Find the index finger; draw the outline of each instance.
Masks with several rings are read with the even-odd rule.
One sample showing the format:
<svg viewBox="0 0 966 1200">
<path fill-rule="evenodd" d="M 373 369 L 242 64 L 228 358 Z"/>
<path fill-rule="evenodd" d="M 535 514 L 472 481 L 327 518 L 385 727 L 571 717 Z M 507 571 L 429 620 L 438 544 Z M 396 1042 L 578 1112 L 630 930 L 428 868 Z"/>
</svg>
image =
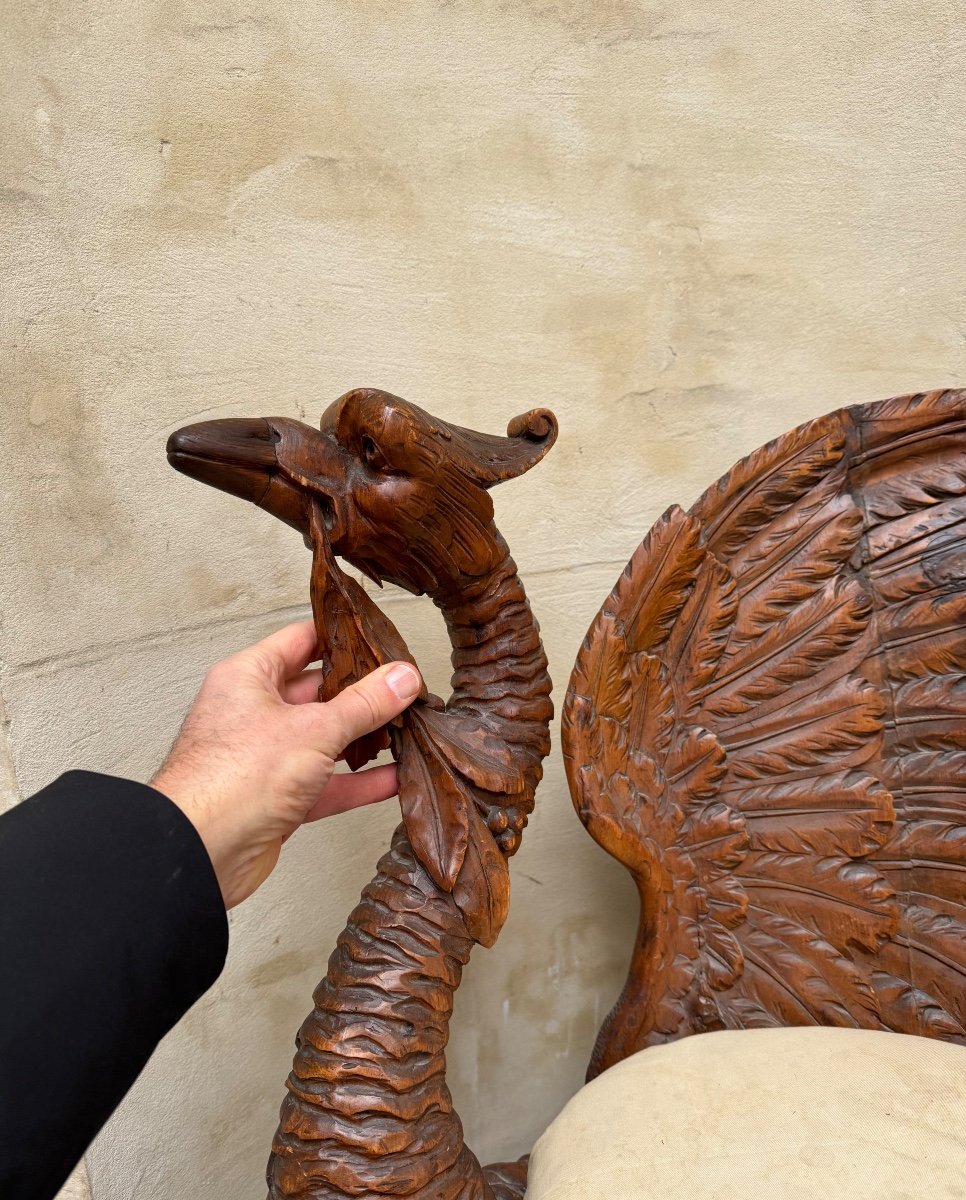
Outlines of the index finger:
<svg viewBox="0 0 966 1200">
<path fill-rule="evenodd" d="M 308 619 L 286 626 L 251 646 L 240 654 L 256 656 L 271 673 L 277 685 L 301 672 L 318 655 L 318 644 L 314 621 Z"/>
</svg>

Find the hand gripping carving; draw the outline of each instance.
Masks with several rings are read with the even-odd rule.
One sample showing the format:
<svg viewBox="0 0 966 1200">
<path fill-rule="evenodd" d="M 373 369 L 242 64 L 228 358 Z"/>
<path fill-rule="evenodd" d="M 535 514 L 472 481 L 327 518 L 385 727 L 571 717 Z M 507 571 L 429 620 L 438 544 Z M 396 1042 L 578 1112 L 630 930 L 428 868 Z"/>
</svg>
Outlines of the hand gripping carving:
<svg viewBox="0 0 966 1200">
<path fill-rule="evenodd" d="M 797 429 L 746 458 L 701 497 L 688 514 L 671 508 L 645 538 L 590 629 L 574 668 L 563 716 L 564 752 L 575 806 L 593 836 L 633 872 L 641 895 L 640 929 L 625 991 L 601 1031 L 589 1072 L 592 1076 L 640 1047 L 707 1029 L 812 1024 L 883 1028 L 966 1041 L 966 639 L 962 628 L 966 602 L 966 393 L 941 391 L 842 410 Z"/>
<path fill-rule="evenodd" d="M 506 1165 L 483 1171 L 467 1147 L 445 1081 L 444 1055 L 454 992 L 474 942 L 492 946 L 506 917 L 510 889 L 506 858 L 517 850 L 549 747 L 550 682 L 537 628 L 506 545 L 495 526 L 488 487 L 525 472 L 547 452 L 557 435 L 553 414 L 538 409 L 511 422 L 507 437 L 484 436 L 434 419 L 415 406 L 379 391 L 359 390 L 340 398 L 323 416 L 320 433 L 287 419 L 213 421 L 186 428 L 171 438 L 168 457 L 179 470 L 257 503 L 300 531 L 313 551 L 311 595 L 326 676 L 322 700 L 386 660 L 410 657 L 403 640 L 365 592 L 334 560 L 337 554 L 374 580 L 429 594 L 443 612 L 453 649 L 453 694 L 447 703 L 425 693 L 391 729 L 392 750 L 398 761 L 403 822 L 341 936 L 302 1029 L 267 1176 L 271 1197 L 417 1197 L 507 1200 L 522 1193 L 523 1171 Z M 346 759 L 356 768 L 390 743 L 384 730 L 350 746 Z"/>
</svg>

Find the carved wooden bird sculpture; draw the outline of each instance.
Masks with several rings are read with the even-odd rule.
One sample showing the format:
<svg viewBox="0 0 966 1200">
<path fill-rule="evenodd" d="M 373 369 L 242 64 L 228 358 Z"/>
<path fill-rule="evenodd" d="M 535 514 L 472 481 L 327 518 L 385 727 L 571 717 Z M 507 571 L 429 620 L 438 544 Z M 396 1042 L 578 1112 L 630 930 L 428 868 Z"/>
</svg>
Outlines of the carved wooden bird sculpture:
<svg viewBox="0 0 966 1200">
<path fill-rule="evenodd" d="M 598 1037 L 591 1076 L 642 1047 L 703 1030 L 817 1024 L 895 1030 L 966 1042 L 966 415 L 966 392 L 936 392 L 846 409 L 804 425 L 752 454 L 705 492 L 688 513 L 672 507 L 650 531 L 600 611 L 578 656 L 563 714 L 563 747 L 576 808 L 594 837 L 633 872 L 641 897 L 640 927 L 627 987 Z"/>
<path fill-rule="evenodd" d="M 936 392 L 841 410 L 780 437 L 740 463 L 685 512 L 672 507 L 647 535 L 590 628 L 571 678 L 563 719 L 563 748 L 576 808 L 594 837 L 633 872 L 641 898 L 640 926 L 627 986 L 597 1039 L 591 1075 L 649 1044 L 718 1028 L 813 1024 L 882 1028 L 966 1041 L 966 392 Z M 323 697 L 379 663 L 408 655 L 399 635 L 332 557 L 339 554 L 370 577 L 429 593 L 444 613 L 453 648 L 454 692 L 447 704 L 426 695 L 393 730 L 404 822 L 340 940 L 304 1025 L 268 1173 L 272 1197 L 418 1197 L 422 1200 L 506 1200 L 523 1195 L 525 1168 L 481 1168 L 465 1146 L 444 1080 L 443 1050 L 455 987 L 474 941 L 491 944 L 504 920 L 509 890 L 505 858 L 517 848 L 548 748 L 549 680 L 537 630 L 485 489 L 536 464 L 557 436 L 553 415 L 539 409 L 512 423 L 506 438 L 471 434 L 386 394 L 360 390 L 331 406 L 318 433 L 286 420 L 211 422 L 175 434 L 168 450 L 179 469 L 258 503 L 301 531 L 314 550 L 312 599 L 328 675 Z M 377 737 L 351 749 L 352 763 L 364 761 L 381 745 Z"/>
<path fill-rule="evenodd" d="M 488 1181 L 464 1141 L 445 1081 L 444 1053 L 454 990 L 475 941 L 491 946 L 505 920 L 510 892 L 506 858 L 517 850 L 549 747 L 550 683 L 538 630 L 506 544 L 496 528 L 488 487 L 523 473 L 542 458 L 557 436 L 554 415 L 537 409 L 511 422 L 507 437 L 478 434 L 440 421 L 402 400 L 378 391 L 356 390 L 339 399 L 324 414 L 319 432 L 289 419 L 219 420 L 186 427 L 168 441 L 169 459 L 180 471 L 256 503 L 300 531 L 313 549 L 312 600 L 326 676 L 323 699 L 383 662 L 410 657 L 402 639 L 359 584 L 339 569 L 336 554 L 374 580 L 429 594 L 443 613 L 453 649 L 453 693 L 447 703 L 426 695 L 406 712 L 391 736 L 398 763 L 403 824 L 348 922 L 302 1030 L 268 1172 L 271 1197 L 431 1196 L 440 1200 L 500 1197 L 503 1171 L 493 1168 Z M 381 748 L 378 736 L 353 747 L 349 763 L 358 766 Z"/>
</svg>

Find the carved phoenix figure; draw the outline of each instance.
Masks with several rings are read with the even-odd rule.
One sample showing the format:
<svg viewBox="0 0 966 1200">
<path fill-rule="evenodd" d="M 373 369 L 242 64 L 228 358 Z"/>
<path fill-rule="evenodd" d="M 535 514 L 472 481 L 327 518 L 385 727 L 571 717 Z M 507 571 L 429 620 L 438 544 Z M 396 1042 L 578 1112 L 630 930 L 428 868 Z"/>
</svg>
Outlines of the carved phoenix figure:
<svg viewBox="0 0 966 1200">
<path fill-rule="evenodd" d="M 517 850 L 549 747 L 550 681 L 539 633 L 507 546 L 494 523 L 489 488 L 523 473 L 540 460 L 556 438 L 556 420 L 547 410 L 535 410 L 511 422 L 506 437 L 480 434 L 434 419 L 414 405 L 383 392 L 357 389 L 338 400 L 324 413 L 319 432 L 291 419 L 220 420 L 187 427 L 170 438 L 168 459 L 181 471 L 258 504 L 299 531 L 313 551 L 312 602 L 326 677 L 322 700 L 384 662 L 411 657 L 401 637 L 360 585 L 334 561 L 339 555 L 371 579 L 430 595 L 443 614 L 453 648 L 453 694 L 446 703 L 426 693 L 397 722 L 390 735 L 398 764 L 403 824 L 343 932 L 302 1030 L 268 1174 L 271 1197 L 370 1197 L 379 1195 L 490 1200 L 505 1195 L 502 1181 L 519 1194 L 521 1170 L 495 1167 L 485 1175 L 467 1147 L 445 1083 L 444 1051 L 454 991 L 474 943 L 493 944 L 505 919 L 510 894 L 506 859 Z M 346 759 L 357 767 L 390 743 L 384 732 L 352 745 Z"/>
</svg>

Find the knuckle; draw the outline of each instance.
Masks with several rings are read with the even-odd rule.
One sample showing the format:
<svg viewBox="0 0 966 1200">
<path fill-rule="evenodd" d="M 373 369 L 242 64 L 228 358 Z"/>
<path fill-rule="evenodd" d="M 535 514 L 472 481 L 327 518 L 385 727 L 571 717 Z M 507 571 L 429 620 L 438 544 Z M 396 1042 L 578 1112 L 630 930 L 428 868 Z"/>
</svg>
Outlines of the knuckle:
<svg viewBox="0 0 966 1200">
<path fill-rule="evenodd" d="M 371 729 L 381 723 L 381 717 L 378 704 L 370 689 L 357 683 L 345 696 L 349 704 L 350 722 L 351 728 L 349 734 L 350 739 Z"/>
<path fill-rule="evenodd" d="M 210 687 L 218 689 L 226 684 L 232 672 L 232 669 L 229 660 L 224 660 L 214 664 L 208 670 L 204 678 L 204 682 Z"/>
<path fill-rule="evenodd" d="M 259 674 L 263 676 L 268 676 L 272 675 L 275 668 L 275 663 L 270 654 L 266 653 L 261 647 L 256 646 L 249 649 L 248 656 L 251 667 Z"/>
</svg>

